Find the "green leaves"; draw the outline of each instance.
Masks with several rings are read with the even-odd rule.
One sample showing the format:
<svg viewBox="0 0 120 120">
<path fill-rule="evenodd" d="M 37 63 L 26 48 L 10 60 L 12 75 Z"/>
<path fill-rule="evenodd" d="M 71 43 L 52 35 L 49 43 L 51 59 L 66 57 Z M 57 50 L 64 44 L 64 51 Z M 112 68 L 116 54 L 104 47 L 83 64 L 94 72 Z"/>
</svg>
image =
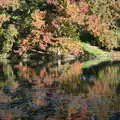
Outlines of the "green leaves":
<svg viewBox="0 0 120 120">
<path fill-rule="evenodd" d="M 14 25 L 12 24 L 11 23 L 8 27 L 7 33 L 12 37 L 17 37 L 18 33 L 18 32 Z"/>
<path fill-rule="evenodd" d="M 14 25 L 12 24 L 11 23 L 8 27 L 8 28 L 4 33 L 4 37 L 3 46 L 3 50 L 2 48 L 3 53 L 10 53 L 8 52 L 12 51 L 13 44 L 15 41 L 15 37 L 17 37 L 18 33 L 18 32 Z"/>
<path fill-rule="evenodd" d="M 66 36 L 64 37 L 72 38 L 74 40 L 79 40 L 79 30 L 77 26 L 77 25 L 74 24 L 69 21 L 63 21 L 59 29 L 58 30 L 58 36 Z"/>
</svg>

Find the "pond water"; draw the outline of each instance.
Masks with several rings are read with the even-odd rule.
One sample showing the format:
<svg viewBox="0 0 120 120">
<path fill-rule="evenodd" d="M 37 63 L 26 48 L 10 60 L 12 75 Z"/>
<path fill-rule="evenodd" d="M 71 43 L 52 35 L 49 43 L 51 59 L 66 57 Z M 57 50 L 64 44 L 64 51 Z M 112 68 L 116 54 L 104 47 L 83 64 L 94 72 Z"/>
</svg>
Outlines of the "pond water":
<svg viewBox="0 0 120 120">
<path fill-rule="evenodd" d="M 54 61 L 44 62 L 40 61 L 34 62 L 36 61 L 22 62 L 11 62 L 3 59 L 0 63 L 0 120 L 120 120 L 120 61 L 112 61 L 100 62 L 95 60 L 89 61 L 75 60 L 77 61 Z"/>
</svg>

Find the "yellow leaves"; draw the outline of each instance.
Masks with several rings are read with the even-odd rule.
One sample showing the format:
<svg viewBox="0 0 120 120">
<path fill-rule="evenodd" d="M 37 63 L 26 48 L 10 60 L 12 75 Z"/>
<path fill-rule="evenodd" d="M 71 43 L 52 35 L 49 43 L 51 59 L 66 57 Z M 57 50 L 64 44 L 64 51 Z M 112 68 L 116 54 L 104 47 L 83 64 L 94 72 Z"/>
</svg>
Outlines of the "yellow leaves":
<svg viewBox="0 0 120 120">
<path fill-rule="evenodd" d="M 34 20 L 39 19 L 39 20 L 43 20 L 46 14 L 46 12 L 44 11 L 35 10 L 32 15 L 32 17 Z"/>
<path fill-rule="evenodd" d="M 39 29 L 45 24 L 45 21 L 39 20 L 35 21 L 32 22 L 33 26 L 34 26 Z"/>
<path fill-rule="evenodd" d="M 66 12 L 67 12 L 71 15 L 75 13 L 81 12 L 80 11 L 80 10 L 77 5 L 76 3 L 72 3 L 68 2 L 67 5 Z"/>
<path fill-rule="evenodd" d="M 119 7 L 120 8 L 119 6 L 120 4 L 119 0 L 99 0 L 93 1 L 95 0 L 89 0 L 89 4 L 91 11 L 95 14 L 96 14 L 102 18 L 102 22 L 103 21 L 109 26 L 113 26 L 116 19 L 118 19 L 120 16 L 119 12 L 120 13 Z"/>
<path fill-rule="evenodd" d="M 60 37 L 55 39 L 56 40 L 61 44 L 65 42 L 67 42 L 71 40 L 71 38 L 64 37 Z"/>
<path fill-rule="evenodd" d="M 66 10 L 66 13 L 70 16 L 69 19 L 69 20 L 77 23 L 83 25 L 85 25 L 85 21 L 87 14 L 86 14 L 89 10 L 89 8 L 86 2 L 84 1 L 80 1 L 80 4 L 72 3 L 68 2 Z"/>
</svg>

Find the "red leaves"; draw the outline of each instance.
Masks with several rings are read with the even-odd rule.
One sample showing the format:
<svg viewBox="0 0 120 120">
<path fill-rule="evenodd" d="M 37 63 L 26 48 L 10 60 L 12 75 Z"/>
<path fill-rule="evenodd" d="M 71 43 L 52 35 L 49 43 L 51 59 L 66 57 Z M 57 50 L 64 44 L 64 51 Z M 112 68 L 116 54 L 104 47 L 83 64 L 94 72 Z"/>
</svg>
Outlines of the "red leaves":
<svg viewBox="0 0 120 120">
<path fill-rule="evenodd" d="M 32 48 L 34 48 L 38 46 L 40 47 L 38 48 L 45 51 L 46 49 L 47 51 L 47 49 L 50 43 L 51 45 L 52 43 L 52 38 L 53 38 L 51 33 L 46 32 L 44 33 L 43 33 L 39 30 L 34 30 L 30 33 L 32 34 L 29 34 L 27 38 L 22 40 L 21 39 L 20 50 L 22 53 L 26 52 Z"/>
<path fill-rule="evenodd" d="M 89 8 L 88 4 L 84 1 L 81 1 L 80 4 L 80 12 L 83 13 L 88 13 L 89 12 Z"/>
<path fill-rule="evenodd" d="M 50 44 L 51 43 L 51 39 L 53 39 L 52 34 L 50 33 L 44 33 L 43 36 L 43 40 L 46 44 Z"/>
<path fill-rule="evenodd" d="M 100 36 L 100 34 L 102 30 L 102 25 L 100 17 L 97 17 L 99 16 L 92 14 L 94 15 L 90 15 L 88 18 L 88 30 L 92 32 L 95 36 Z"/>
<path fill-rule="evenodd" d="M 47 3 L 50 4 L 56 5 L 56 3 L 57 5 L 56 0 L 47 0 Z"/>
</svg>

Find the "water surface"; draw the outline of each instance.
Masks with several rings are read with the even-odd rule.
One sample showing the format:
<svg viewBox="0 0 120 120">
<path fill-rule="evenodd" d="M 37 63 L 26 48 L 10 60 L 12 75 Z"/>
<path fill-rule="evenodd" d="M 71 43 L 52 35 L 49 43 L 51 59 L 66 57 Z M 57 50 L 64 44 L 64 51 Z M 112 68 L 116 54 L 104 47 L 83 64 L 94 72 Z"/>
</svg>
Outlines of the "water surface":
<svg viewBox="0 0 120 120">
<path fill-rule="evenodd" d="M 40 61 L 18 62 L 12 62 L 4 60 L 0 62 L 0 116 L 1 120 L 120 120 L 120 61 L 112 61 L 100 62 L 96 63 L 96 60 L 91 62 L 87 61 L 82 61 L 78 60 L 74 61 L 52 61 L 44 62 Z"/>
</svg>

